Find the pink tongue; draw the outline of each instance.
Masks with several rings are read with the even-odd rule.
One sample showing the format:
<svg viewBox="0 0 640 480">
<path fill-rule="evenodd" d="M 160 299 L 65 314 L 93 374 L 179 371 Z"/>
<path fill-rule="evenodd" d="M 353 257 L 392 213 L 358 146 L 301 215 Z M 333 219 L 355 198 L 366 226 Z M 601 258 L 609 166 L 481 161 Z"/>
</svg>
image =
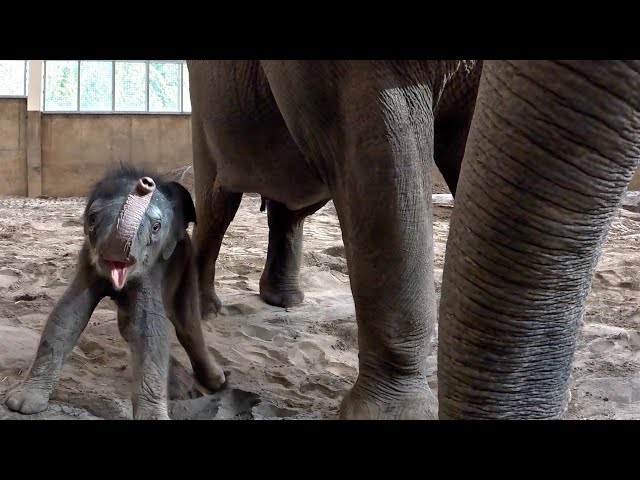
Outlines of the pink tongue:
<svg viewBox="0 0 640 480">
<path fill-rule="evenodd" d="M 114 284 L 120 290 L 124 285 L 126 273 L 127 268 L 125 262 L 111 262 L 112 264 L 111 273 L 111 277 Z"/>
</svg>

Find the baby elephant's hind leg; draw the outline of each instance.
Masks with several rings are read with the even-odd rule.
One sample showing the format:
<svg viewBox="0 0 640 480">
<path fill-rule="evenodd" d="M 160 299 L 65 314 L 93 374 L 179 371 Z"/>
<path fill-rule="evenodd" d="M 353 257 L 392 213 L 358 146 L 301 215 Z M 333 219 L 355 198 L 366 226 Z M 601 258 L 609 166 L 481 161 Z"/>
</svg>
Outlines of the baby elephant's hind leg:
<svg viewBox="0 0 640 480">
<path fill-rule="evenodd" d="M 167 400 L 168 390 L 168 377 L 170 353 L 169 325 L 161 306 L 161 302 L 156 301 L 143 306 L 136 302 L 132 302 L 133 309 L 120 308 L 118 312 L 118 324 L 121 333 L 129 345 L 132 360 L 133 382 L 132 402 L 133 406 L 133 418 L 143 420 L 169 420 Z"/>
<path fill-rule="evenodd" d="M 196 378 L 205 387 L 213 391 L 219 390 L 225 382 L 225 375 L 222 369 L 211 356 L 204 341 L 198 297 L 198 291 L 195 267 L 190 265 L 173 297 L 170 312 L 170 318 L 175 328 L 178 339 L 188 355 Z"/>
</svg>

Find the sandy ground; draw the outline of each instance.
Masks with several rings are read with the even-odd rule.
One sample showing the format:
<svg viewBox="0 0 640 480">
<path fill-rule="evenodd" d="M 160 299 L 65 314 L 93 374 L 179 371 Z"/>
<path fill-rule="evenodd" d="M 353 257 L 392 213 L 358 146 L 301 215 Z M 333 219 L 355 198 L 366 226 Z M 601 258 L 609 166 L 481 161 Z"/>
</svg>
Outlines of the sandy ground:
<svg viewBox="0 0 640 480">
<path fill-rule="evenodd" d="M 300 280 L 306 295 L 304 305 L 286 310 L 265 305 L 258 297 L 258 281 L 265 259 L 268 238 L 266 214 L 259 212 L 260 198 L 245 195 L 239 211 L 225 238 L 217 268 L 218 292 L 224 305 L 221 314 L 204 322 L 206 340 L 213 355 L 230 373 L 228 387 L 212 396 L 193 383 L 186 355 L 174 337 L 170 412 L 173 419 L 335 418 L 341 397 L 357 375 L 356 325 L 339 225 L 331 203 L 307 220 L 305 228 L 304 264 Z M 31 199 L 0 197 L 0 397 L 28 371 L 45 320 L 73 276 L 76 254 L 82 241 L 81 215 L 84 199 Z M 569 419 L 640 419 L 640 268 L 640 214 L 634 205 L 620 210 L 598 266 L 575 363 Z M 99 304 L 89 324 L 66 363 L 48 410 L 29 417 L 9 412 L 2 403 L 0 419 L 131 419 L 130 380 L 127 345 L 118 333 L 112 301 L 105 299 Z M 442 205 L 434 212 L 436 287 L 439 295 L 450 208 Z M 429 384 L 437 390 L 435 348 L 429 360 Z"/>
</svg>

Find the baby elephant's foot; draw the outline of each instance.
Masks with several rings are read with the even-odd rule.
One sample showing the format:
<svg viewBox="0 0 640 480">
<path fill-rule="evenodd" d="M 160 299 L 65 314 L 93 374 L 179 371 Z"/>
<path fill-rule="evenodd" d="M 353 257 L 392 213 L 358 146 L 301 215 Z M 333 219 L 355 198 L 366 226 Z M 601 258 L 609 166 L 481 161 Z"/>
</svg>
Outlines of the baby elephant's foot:
<svg viewBox="0 0 640 480">
<path fill-rule="evenodd" d="M 168 414 L 166 402 L 162 401 L 138 401 L 137 407 L 134 402 L 133 420 L 171 420 Z"/>
<path fill-rule="evenodd" d="M 10 410 L 25 414 L 34 414 L 39 413 L 47 409 L 50 393 L 48 390 L 40 388 L 32 387 L 23 384 L 12 390 L 7 393 L 5 403 Z"/>
<path fill-rule="evenodd" d="M 200 304 L 201 314 L 203 318 L 211 314 L 217 316 L 220 311 L 221 307 L 221 303 L 214 289 L 209 290 L 211 291 L 201 292 L 200 297 Z"/>
<path fill-rule="evenodd" d="M 219 391 L 226 381 L 225 373 L 223 370 L 212 358 L 205 366 L 198 368 L 194 368 L 194 372 L 197 379 L 203 386 L 212 391 Z"/>
<path fill-rule="evenodd" d="M 171 420 L 167 413 L 165 411 L 164 413 L 158 412 L 141 412 L 143 413 L 139 413 L 133 418 L 136 420 Z"/>
</svg>

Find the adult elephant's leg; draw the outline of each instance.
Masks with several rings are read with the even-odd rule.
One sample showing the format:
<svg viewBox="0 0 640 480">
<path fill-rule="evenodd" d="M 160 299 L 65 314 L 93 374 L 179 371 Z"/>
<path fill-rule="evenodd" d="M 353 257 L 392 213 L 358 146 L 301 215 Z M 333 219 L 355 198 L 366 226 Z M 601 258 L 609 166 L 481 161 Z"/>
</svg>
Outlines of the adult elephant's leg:
<svg viewBox="0 0 640 480">
<path fill-rule="evenodd" d="M 350 149 L 335 192 L 335 201 L 342 228 L 358 325 L 359 373 L 356 383 L 341 404 L 341 417 L 348 419 L 387 418 L 435 418 L 435 398 L 428 388 L 426 376 L 426 362 L 428 343 L 433 331 L 436 316 L 433 265 L 430 162 L 432 158 L 433 132 L 429 92 L 419 88 L 407 93 L 400 89 L 381 93 L 381 102 L 384 106 L 375 122 L 365 126 L 362 118 L 348 123 Z M 373 141 L 362 141 L 370 135 Z"/>
<path fill-rule="evenodd" d="M 320 202 L 307 208 L 295 211 L 289 210 L 286 206 L 279 202 L 271 200 L 266 200 L 269 230 L 269 243 L 266 263 L 260 281 L 260 296 L 267 303 L 276 306 L 287 307 L 299 304 L 304 300 L 304 294 L 299 284 L 299 276 L 302 260 L 302 251 L 304 219 L 325 205 L 327 201 Z"/>
<path fill-rule="evenodd" d="M 221 304 L 215 290 L 215 267 L 225 233 L 236 213 L 242 198 L 242 194 L 225 191 L 219 187 L 216 181 L 217 168 L 216 161 L 210 147 L 207 143 L 207 136 L 205 128 L 198 119 L 198 112 L 195 112 L 192 121 L 192 138 L 196 204 L 196 215 L 197 223 L 194 228 L 193 238 L 197 264 L 201 307 L 203 317 L 210 313 L 218 314 Z M 194 109 L 201 108 L 194 105 Z"/>
<path fill-rule="evenodd" d="M 561 418 L 566 407 L 568 384 L 578 331 L 598 256 L 612 218 L 640 157 L 640 97 L 635 86 L 640 82 L 640 62 L 601 61 L 557 62 L 547 61 L 485 62 L 466 155 L 463 162 L 447 247 L 440 309 L 438 363 L 440 419 L 484 418 Z"/>
<path fill-rule="evenodd" d="M 426 363 L 429 341 L 435 325 L 435 291 L 432 267 L 433 256 L 431 208 L 431 164 L 433 157 L 433 131 L 432 94 L 423 78 L 399 78 L 398 69 L 367 62 L 265 62 L 265 70 L 277 102 L 296 141 L 330 185 L 341 225 L 358 325 L 359 373 L 356 383 L 343 399 L 340 415 L 346 419 L 395 418 L 434 418 L 436 399 L 427 386 Z M 412 71 L 421 73 L 419 66 Z"/>
</svg>

